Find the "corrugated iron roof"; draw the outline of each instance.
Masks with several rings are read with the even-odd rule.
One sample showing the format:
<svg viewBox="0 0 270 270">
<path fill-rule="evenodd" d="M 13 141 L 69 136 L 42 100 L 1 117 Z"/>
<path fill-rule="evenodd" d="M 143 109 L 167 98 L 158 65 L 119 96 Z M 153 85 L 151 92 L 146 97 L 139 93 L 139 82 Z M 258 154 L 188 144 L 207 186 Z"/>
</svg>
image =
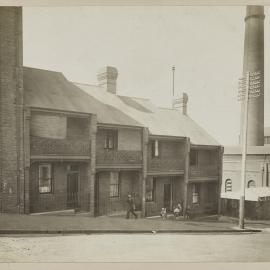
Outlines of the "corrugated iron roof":
<svg viewBox="0 0 270 270">
<path fill-rule="evenodd" d="M 54 109 L 77 112 L 97 114 L 97 118 L 98 122 L 106 124 L 128 125 L 135 126 L 140 126 L 142 125 L 122 111 L 108 104 L 99 101 L 93 96 L 89 95 L 78 87 L 66 79 L 62 73 L 32 68 L 24 67 L 23 71 L 24 75 L 24 84 L 25 102 L 27 106 L 50 109 Z"/>
<path fill-rule="evenodd" d="M 131 117 L 144 126 L 148 127 L 150 134 L 154 135 L 175 136 L 189 137 L 192 144 L 201 145 L 221 145 L 202 128 L 188 116 L 182 114 L 180 111 L 172 109 L 159 108 L 146 99 L 116 95 L 108 92 L 104 88 L 85 84 L 73 83 L 82 89 L 91 96 L 95 97 L 99 101 L 112 106 L 124 112 Z"/>
</svg>

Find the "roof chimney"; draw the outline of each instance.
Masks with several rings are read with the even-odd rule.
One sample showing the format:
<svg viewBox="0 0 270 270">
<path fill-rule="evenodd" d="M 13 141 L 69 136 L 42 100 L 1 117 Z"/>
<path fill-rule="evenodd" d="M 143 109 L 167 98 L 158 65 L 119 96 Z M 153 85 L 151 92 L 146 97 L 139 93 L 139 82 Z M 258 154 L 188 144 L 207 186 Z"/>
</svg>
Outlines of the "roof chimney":
<svg viewBox="0 0 270 270">
<path fill-rule="evenodd" d="M 118 73 L 117 69 L 115 67 L 107 66 L 99 70 L 97 77 L 99 86 L 102 87 L 109 92 L 116 94 L 116 89 Z"/>
<path fill-rule="evenodd" d="M 181 110 L 183 115 L 187 115 L 187 111 L 188 95 L 185 93 L 184 92 L 180 98 L 173 99 L 173 109 Z"/>
</svg>

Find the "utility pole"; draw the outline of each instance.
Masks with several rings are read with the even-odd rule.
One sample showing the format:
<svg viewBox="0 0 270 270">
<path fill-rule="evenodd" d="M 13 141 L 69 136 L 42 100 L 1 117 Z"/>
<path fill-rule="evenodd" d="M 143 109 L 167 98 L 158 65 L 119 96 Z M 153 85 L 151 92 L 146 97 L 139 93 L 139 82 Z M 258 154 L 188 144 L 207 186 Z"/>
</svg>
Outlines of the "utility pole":
<svg viewBox="0 0 270 270">
<path fill-rule="evenodd" d="M 175 70 L 175 66 L 172 66 L 172 93 L 174 99 L 174 76 Z"/>
<path fill-rule="evenodd" d="M 242 155 L 241 178 L 241 186 L 239 206 L 239 228 L 244 229 L 245 204 L 245 197 L 246 175 L 246 165 L 247 145 L 247 141 L 248 119 L 248 108 L 249 98 L 254 98 L 260 96 L 261 80 L 261 74 L 258 70 L 258 72 L 252 72 L 254 73 L 247 72 L 245 77 L 241 78 L 239 84 L 239 88 L 238 99 L 243 100 L 244 104 L 244 118 L 242 130 Z"/>
</svg>

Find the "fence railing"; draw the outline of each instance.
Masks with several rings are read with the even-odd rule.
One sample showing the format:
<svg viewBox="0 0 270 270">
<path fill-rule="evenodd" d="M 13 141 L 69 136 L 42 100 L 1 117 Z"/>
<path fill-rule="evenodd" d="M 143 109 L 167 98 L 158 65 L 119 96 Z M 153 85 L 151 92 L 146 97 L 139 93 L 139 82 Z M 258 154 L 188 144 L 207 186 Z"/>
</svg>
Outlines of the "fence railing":
<svg viewBox="0 0 270 270">
<path fill-rule="evenodd" d="M 99 164 L 141 164 L 142 162 L 142 152 L 140 151 L 119 150 L 118 150 L 106 150 L 102 151 L 97 151 L 96 158 L 96 163 Z"/>
<path fill-rule="evenodd" d="M 182 159 L 166 159 L 152 158 L 154 159 L 150 159 L 148 163 L 148 169 L 152 171 L 164 171 L 179 170 L 183 170 L 184 168 L 184 160 Z"/>
<path fill-rule="evenodd" d="M 58 154 L 69 155 L 90 155 L 90 141 L 86 139 L 74 140 L 76 139 L 55 139 L 36 137 L 32 136 L 30 142 L 31 144 L 30 149 L 32 155 Z"/>
<path fill-rule="evenodd" d="M 190 175 L 193 176 L 218 176 L 219 172 L 218 165 L 201 165 L 199 166 L 190 166 Z"/>
</svg>

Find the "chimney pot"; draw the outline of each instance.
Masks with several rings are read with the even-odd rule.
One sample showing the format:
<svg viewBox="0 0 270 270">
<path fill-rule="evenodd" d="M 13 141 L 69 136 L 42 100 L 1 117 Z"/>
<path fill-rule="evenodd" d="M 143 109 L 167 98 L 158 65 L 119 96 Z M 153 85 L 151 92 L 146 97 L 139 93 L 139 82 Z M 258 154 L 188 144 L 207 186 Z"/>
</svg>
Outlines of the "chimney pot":
<svg viewBox="0 0 270 270">
<path fill-rule="evenodd" d="M 118 72 L 116 68 L 115 67 L 107 66 L 99 70 L 97 77 L 98 81 L 98 85 L 106 90 L 106 91 L 116 94 L 117 87 L 117 82 Z"/>
<path fill-rule="evenodd" d="M 183 93 L 181 97 L 179 98 L 174 99 L 173 102 L 173 109 L 181 110 L 183 115 L 187 115 L 187 109 L 188 97 L 187 93 Z"/>
</svg>

